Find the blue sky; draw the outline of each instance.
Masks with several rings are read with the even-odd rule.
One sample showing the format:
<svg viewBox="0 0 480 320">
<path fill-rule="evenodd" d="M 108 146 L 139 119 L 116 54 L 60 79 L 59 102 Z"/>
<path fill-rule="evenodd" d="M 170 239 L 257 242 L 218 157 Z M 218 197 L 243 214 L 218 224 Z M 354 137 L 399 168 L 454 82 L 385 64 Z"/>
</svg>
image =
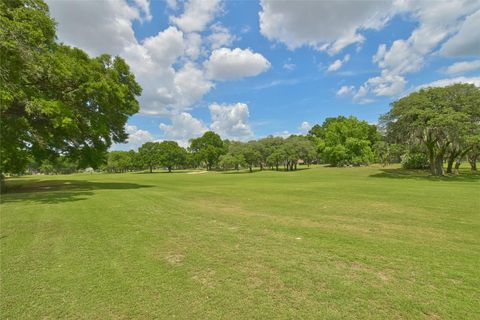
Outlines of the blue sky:
<svg viewBox="0 0 480 320">
<path fill-rule="evenodd" d="M 340 115 L 352 115 L 372 123 L 389 108 L 389 103 L 422 86 L 439 86 L 457 82 L 480 83 L 480 1 L 474 1 L 281 1 L 221 1 L 217 0 L 163 1 L 134 0 L 70 1 L 48 0 L 52 15 L 58 23 L 58 40 L 82 48 L 92 55 L 107 53 L 124 57 L 145 91 L 140 98 L 141 112 L 129 120 L 127 130 L 130 134 L 129 143 L 113 146 L 118 149 L 136 148 L 147 140 L 176 140 L 183 145 L 206 130 L 214 130 L 226 138 L 245 140 L 262 137 L 270 134 L 281 135 L 306 132 L 311 125 L 323 122 L 325 118 Z"/>
</svg>

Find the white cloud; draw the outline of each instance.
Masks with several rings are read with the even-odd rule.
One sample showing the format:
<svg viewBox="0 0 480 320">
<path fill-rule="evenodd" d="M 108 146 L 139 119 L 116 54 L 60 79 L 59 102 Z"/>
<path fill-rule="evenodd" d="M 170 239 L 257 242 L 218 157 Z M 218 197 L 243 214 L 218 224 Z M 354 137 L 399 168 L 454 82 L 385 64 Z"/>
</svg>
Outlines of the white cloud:
<svg viewBox="0 0 480 320">
<path fill-rule="evenodd" d="M 440 51 L 443 54 L 449 56 L 476 56 L 480 55 L 480 10 L 479 10 L 467 17 L 460 29 L 459 32 L 452 37 L 445 43 L 443 45 Z"/>
<path fill-rule="evenodd" d="M 248 123 L 249 113 L 248 105 L 243 103 L 238 103 L 230 105 L 226 104 L 220 104 L 214 103 L 209 106 L 212 122 L 210 126 L 210 129 L 219 134 L 223 138 L 238 140 L 245 140 L 254 136 L 250 124 Z"/>
<path fill-rule="evenodd" d="M 457 78 L 442 79 L 418 86 L 416 89 L 417 90 L 428 87 L 443 87 L 459 83 L 466 83 L 473 84 L 478 87 L 480 87 L 480 77 L 455 77 Z"/>
<path fill-rule="evenodd" d="M 329 66 L 327 70 L 328 71 L 334 71 L 340 69 L 343 63 L 342 60 L 336 59 L 338 60 L 336 60 L 330 65 Z"/>
<path fill-rule="evenodd" d="M 252 52 L 250 49 L 243 49 L 237 48 L 232 50 L 227 48 L 221 48 L 213 51 L 208 61 L 204 63 L 209 78 L 216 80 L 228 80 L 239 79 L 245 77 L 255 76 L 267 70 L 270 66 L 269 61 L 260 54 Z"/>
<path fill-rule="evenodd" d="M 170 116 L 171 124 L 169 125 L 162 123 L 159 126 L 160 129 L 164 131 L 164 139 L 177 141 L 182 146 L 187 146 L 189 139 L 195 138 L 200 136 L 209 129 L 198 119 L 193 117 L 190 113 L 184 112 Z"/>
<path fill-rule="evenodd" d="M 302 122 L 299 128 L 301 133 L 304 134 L 308 133 L 308 132 L 312 127 L 312 126 L 309 122 L 305 121 L 303 122 Z"/>
<path fill-rule="evenodd" d="M 337 96 L 344 96 L 353 94 L 355 87 L 353 85 L 349 86 L 343 85 L 336 93 Z"/>
<path fill-rule="evenodd" d="M 221 24 L 220 23 L 216 23 L 210 28 L 212 32 L 207 38 L 208 43 L 209 42 L 212 49 L 218 49 L 218 48 L 230 46 L 236 39 L 236 37 L 232 35 L 228 29 Z"/>
<path fill-rule="evenodd" d="M 150 9 L 150 0 L 134 0 L 134 2 L 138 8 L 142 11 L 143 15 L 143 19 L 147 21 L 151 21 L 152 17 Z"/>
<path fill-rule="evenodd" d="M 292 63 L 286 63 L 283 65 L 283 69 L 290 71 L 294 70 L 296 67 L 296 65 Z"/>
<path fill-rule="evenodd" d="M 333 71 L 335 71 L 341 68 L 344 63 L 349 61 L 350 59 L 350 55 L 346 54 L 348 55 L 345 55 L 344 59 L 340 60 L 340 59 L 335 60 L 327 69 L 328 72 Z"/>
<path fill-rule="evenodd" d="M 186 32 L 199 32 L 204 31 L 206 27 L 213 19 L 220 9 L 220 0 L 188 0 L 184 5 L 184 11 L 182 15 L 178 17 L 172 16 L 170 17 L 170 21 L 178 26 L 182 30 Z"/>
<path fill-rule="evenodd" d="M 373 58 L 373 62 L 377 64 L 381 71 L 379 76 L 370 78 L 358 89 L 362 92 L 355 94 L 353 99 L 371 94 L 378 96 L 395 96 L 404 92 L 407 82 L 405 75 L 417 72 L 423 68 L 427 56 L 431 54 L 443 42 L 460 28 L 465 16 L 472 13 L 480 7 L 480 2 L 462 0 L 460 1 L 441 1 L 437 2 L 417 1 L 402 1 L 396 2 L 398 12 L 408 12 L 418 23 L 418 27 L 414 29 L 408 38 L 395 40 L 389 49 L 386 44 L 381 44 Z"/>
<path fill-rule="evenodd" d="M 199 100 L 213 87 L 213 83 L 205 79 L 203 71 L 198 68 L 192 63 L 187 63 L 176 73 L 174 81 L 175 86 L 176 100 L 176 106 L 186 108 L 191 106 L 195 102 Z"/>
<path fill-rule="evenodd" d="M 153 136 L 149 131 L 140 129 L 136 126 L 126 124 L 125 130 L 129 136 L 126 143 L 118 144 L 114 144 L 112 147 L 113 150 L 135 150 L 137 149 L 146 142 L 155 140 Z"/>
<path fill-rule="evenodd" d="M 294 49 L 304 45 L 310 46 L 320 50 L 325 50 L 331 54 L 337 53 L 347 46 L 354 43 L 363 42 L 364 38 L 359 32 L 365 29 L 378 29 L 384 25 L 393 14 L 391 1 L 275 1 L 261 0 L 262 9 L 260 13 L 260 32 L 270 40 L 276 40 L 286 44 L 288 48 Z"/>
<path fill-rule="evenodd" d="M 445 69 L 444 73 L 449 74 L 454 74 L 463 73 L 475 70 L 480 69 L 480 60 L 476 60 L 472 61 L 468 61 L 458 62 L 451 65 Z"/>
<path fill-rule="evenodd" d="M 143 42 L 143 46 L 147 51 L 153 61 L 159 65 L 163 67 L 168 67 L 176 62 L 179 57 L 183 55 L 185 48 L 183 33 L 174 27 L 170 27 L 159 33 L 155 36 L 146 38 Z"/>
<path fill-rule="evenodd" d="M 61 1 L 47 0 L 51 15 L 58 22 L 57 35 L 59 40 L 67 44 L 79 47 L 83 49 L 92 55 L 98 55 L 103 53 L 118 54 L 122 52 L 124 47 L 132 43 L 136 42 L 132 26 L 132 20 L 142 20 L 142 9 L 129 5 L 125 0 L 85 1 Z"/>
</svg>

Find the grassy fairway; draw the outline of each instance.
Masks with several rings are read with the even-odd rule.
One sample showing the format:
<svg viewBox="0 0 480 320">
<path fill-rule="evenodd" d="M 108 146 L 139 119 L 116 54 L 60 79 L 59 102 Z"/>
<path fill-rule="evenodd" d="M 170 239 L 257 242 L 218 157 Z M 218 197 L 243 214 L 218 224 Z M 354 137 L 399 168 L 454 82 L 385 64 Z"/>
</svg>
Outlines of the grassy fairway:
<svg viewBox="0 0 480 320">
<path fill-rule="evenodd" d="M 46 176 L 9 180 L 9 187 L 17 191 L 1 197 L 1 315 L 2 319 L 75 318 L 95 319 L 118 318 L 250 319 L 287 318 L 361 319 L 366 318 L 436 318 L 478 319 L 480 315 L 480 176 L 464 176 L 440 179 L 405 175 L 392 169 L 387 172 L 379 168 L 315 168 L 296 172 L 263 172 L 240 174 L 209 173 L 203 174 L 81 174 L 66 176 Z"/>
</svg>

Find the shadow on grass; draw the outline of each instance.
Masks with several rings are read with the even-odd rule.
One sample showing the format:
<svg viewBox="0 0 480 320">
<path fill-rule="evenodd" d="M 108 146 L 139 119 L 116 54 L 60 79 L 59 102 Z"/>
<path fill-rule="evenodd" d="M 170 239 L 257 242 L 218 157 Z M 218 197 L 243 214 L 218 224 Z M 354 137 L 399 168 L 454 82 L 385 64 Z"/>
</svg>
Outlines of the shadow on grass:
<svg viewBox="0 0 480 320">
<path fill-rule="evenodd" d="M 131 183 L 109 182 L 95 182 L 80 180 L 30 180 L 19 180 L 7 181 L 7 192 L 1 195 L 0 203 L 29 201 L 52 204 L 64 202 L 84 200 L 93 195 L 95 190 L 120 190 L 131 189 L 148 188 L 153 186 Z"/>
<path fill-rule="evenodd" d="M 480 182 L 480 173 L 471 172 L 467 170 L 462 170 L 459 175 L 447 175 L 440 177 L 436 176 L 432 176 L 428 170 L 410 170 L 399 168 L 392 169 L 380 169 L 381 172 L 376 174 L 370 175 L 370 177 L 378 178 L 397 179 L 425 180 L 436 181 L 446 181 L 469 182 Z"/>
</svg>

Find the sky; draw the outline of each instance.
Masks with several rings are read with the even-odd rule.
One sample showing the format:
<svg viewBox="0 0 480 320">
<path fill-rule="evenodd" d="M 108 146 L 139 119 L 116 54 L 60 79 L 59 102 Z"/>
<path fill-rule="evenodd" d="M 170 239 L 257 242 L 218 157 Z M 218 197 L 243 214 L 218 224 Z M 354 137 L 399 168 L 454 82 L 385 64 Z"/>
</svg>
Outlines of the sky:
<svg viewBox="0 0 480 320">
<path fill-rule="evenodd" d="M 312 125 L 323 122 L 328 116 L 351 115 L 375 124 L 380 115 L 388 111 L 390 103 L 422 87 L 441 86 L 461 82 L 480 84 L 480 0 L 414 1 L 405 0 L 387 1 L 232 1 L 210 0 L 165 1 L 135 0 L 47 0 L 51 16 L 56 20 L 58 41 L 81 48 L 93 56 L 105 53 L 120 56 L 126 60 L 143 90 L 139 99 L 141 111 L 129 119 L 126 129 L 130 136 L 127 143 L 113 145 L 114 150 L 136 149 L 147 141 L 173 140 L 186 147 L 190 138 L 198 137 L 208 130 L 213 130 L 225 138 L 245 141 L 271 135 L 286 136 L 290 134 L 306 133 Z"/>
</svg>

